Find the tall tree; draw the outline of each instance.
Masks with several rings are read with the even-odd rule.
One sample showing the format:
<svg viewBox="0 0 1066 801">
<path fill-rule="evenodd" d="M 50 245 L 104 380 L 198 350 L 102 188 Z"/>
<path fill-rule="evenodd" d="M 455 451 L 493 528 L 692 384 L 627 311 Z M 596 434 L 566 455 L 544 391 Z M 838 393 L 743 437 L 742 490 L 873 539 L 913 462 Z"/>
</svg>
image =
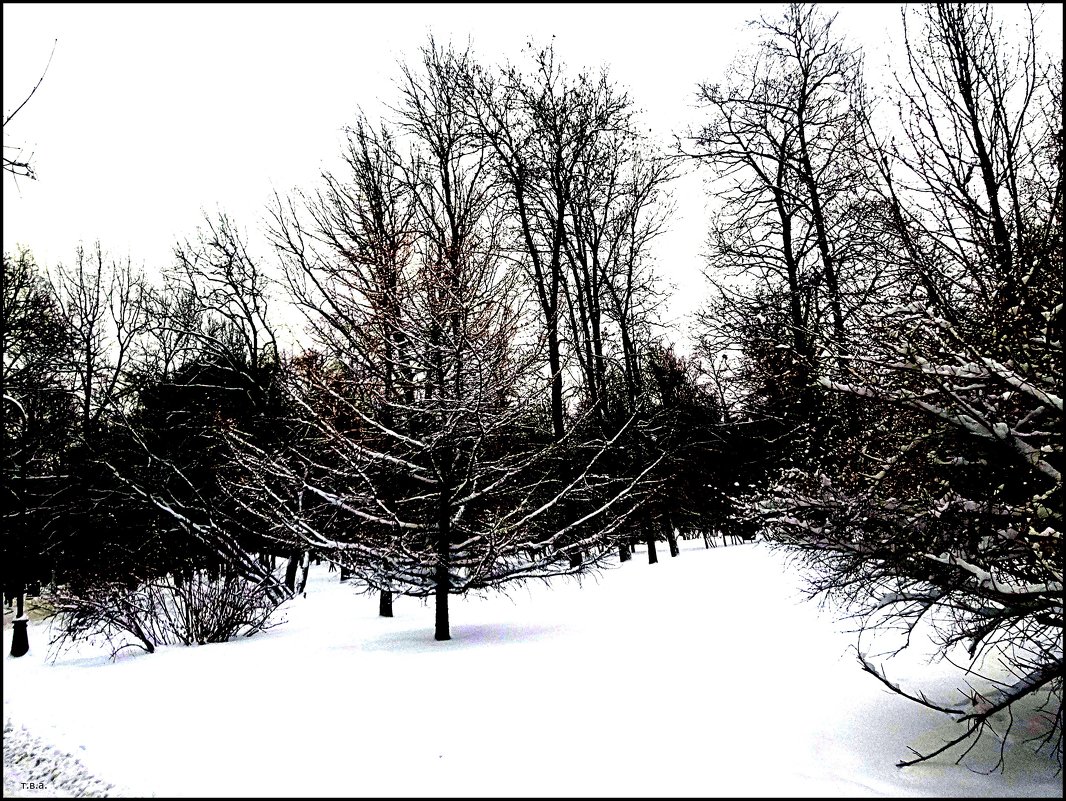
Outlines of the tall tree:
<svg viewBox="0 0 1066 801">
<path fill-rule="evenodd" d="M 326 177 L 327 190 L 308 203 L 307 223 L 294 204 L 278 203 L 273 233 L 294 298 L 309 317 L 309 328 L 321 356 L 307 358 L 291 377 L 289 395 L 300 410 L 292 425 L 303 433 L 286 447 L 271 452 L 234 437 L 244 449 L 244 471 L 234 491 L 250 511 L 259 509 L 277 539 L 301 542 L 341 563 L 371 588 L 436 598 L 435 638 L 450 639 L 449 595 L 591 568 L 613 545 L 611 537 L 638 501 L 636 476 L 619 483 L 594 469 L 614 442 L 553 442 L 538 433 L 536 338 L 529 335 L 517 273 L 503 244 L 505 203 L 490 167 L 492 155 L 456 98 L 470 69 L 467 54 L 429 42 L 418 69 L 404 68 L 395 121 L 410 147 L 403 157 L 382 138 L 355 137 L 350 181 Z M 390 388 L 377 358 L 391 343 L 404 345 L 397 369 L 400 387 Z M 382 271 L 381 245 L 397 242 L 393 268 Z M 584 511 L 566 520 L 562 507 L 580 501 Z"/>
<path fill-rule="evenodd" d="M 136 341 L 148 327 L 144 277 L 133 270 L 129 260 L 124 264 L 107 259 L 101 244 L 97 242 L 91 254 L 81 245 L 76 250 L 74 265 L 69 268 L 59 264 L 54 281 L 55 298 L 70 334 L 67 368 L 72 392 L 79 405 L 80 441 L 91 448 L 95 433 L 103 418 L 115 411 L 125 389 L 125 380 Z"/>
<path fill-rule="evenodd" d="M 564 243 L 568 271 L 563 289 L 568 313 L 567 328 L 582 374 L 582 386 L 588 403 L 602 416 L 608 399 L 608 367 L 619 364 L 627 410 L 633 412 L 643 391 L 641 355 L 650 348 L 653 316 L 660 299 L 650 257 L 650 244 L 663 232 L 670 209 L 666 202 L 665 189 L 674 176 L 670 163 L 653 152 L 631 129 L 603 132 L 578 169 Z"/>
<path fill-rule="evenodd" d="M 820 347 L 847 353 L 860 333 L 852 322 L 855 315 L 883 283 L 890 247 L 869 220 L 871 191 L 864 175 L 868 149 L 860 127 L 864 118 L 861 65 L 857 52 L 846 47 L 833 31 L 834 17 L 826 17 L 813 5 L 791 4 L 778 19 L 762 18 L 754 23 L 762 35 L 757 50 L 739 57 L 724 85 L 702 84 L 698 93 L 713 117 L 695 138 L 697 158 L 712 168 L 723 190 L 710 237 L 711 251 L 707 274 L 718 295 L 704 320 L 716 333 L 710 355 L 740 345 L 757 372 L 771 371 L 760 383 L 784 389 L 774 413 L 788 422 L 816 425 L 815 439 L 822 440 L 832 424 L 811 387 L 821 370 Z M 844 416 L 854 429 L 853 414 L 845 407 Z"/>
<path fill-rule="evenodd" d="M 517 232 L 518 244 L 543 321 L 549 374 L 552 430 L 557 441 L 565 434 L 563 326 L 567 264 L 568 219 L 573 212 L 577 183 L 601 135 L 630 128 L 631 101 L 611 83 L 605 72 L 597 76 L 584 72 L 570 78 L 550 46 L 534 53 L 532 69 L 528 73 L 512 65 L 496 73 L 476 65 L 469 73 L 467 111 L 493 156 L 498 178 L 506 188 L 508 206 Z"/>
<path fill-rule="evenodd" d="M 1004 740 L 1017 719 L 1025 719 L 1032 740 L 1061 757 L 1062 639 L 1062 282 L 1063 115 L 1060 64 L 1042 65 L 1032 16 L 1019 45 L 1007 37 L 989 6 L 939 5 L 904 11 L 906 62 L 898 93 L 902 138 L 886 145 L 871 122 L 864 133 L 879 150 L 871 163 L 881 197 L 871 211 L 897 249 L 896 284 L 859 321 L 870 343 L 861 354 L 835 349 L 821 384 L 876 411 L 862 440 L 842 449 L 841 467 L 808 477 L 794 471 L 764 496 L 758 512 L 782 540 L 800 547 L 816 570 L 815 588 L 840 595 L 858 606 L 872 632 L 899 623 L 907 632 L 929 618 L 941 625 L 943 654 L 961 649 L 973 674 L 999 660 L 1009 675 L 972 681 L 967 697 L 953 704 L 903 690 L 864 654 L 862 666 L 894 690 L 950 715 L 960 724 L 958 735 L 936 749 L 899 764 L 914 764 L 994 731 Z"/>
</svg>

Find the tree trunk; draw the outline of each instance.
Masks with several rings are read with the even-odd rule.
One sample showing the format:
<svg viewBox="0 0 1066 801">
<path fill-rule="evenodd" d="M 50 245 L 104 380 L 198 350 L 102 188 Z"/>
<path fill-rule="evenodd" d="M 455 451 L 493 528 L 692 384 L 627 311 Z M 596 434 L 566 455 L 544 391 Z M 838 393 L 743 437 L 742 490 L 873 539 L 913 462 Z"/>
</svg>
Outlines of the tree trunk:
<svg viewBox="0 0 1066 801">
<path fill-rule="evenodd" d="M 10 655 L 17 658 L 25 655 L 29 650 L 27 626 L 29 621 L 21 617 L 17 617 L 12 622 L 12 642 Z"/>
<path fill-rule="evenodd" d="M 435 610 L 435 639 L 439 641 L 450 640 L 449 614 L 448 610 L 449 588 L 447 569 L 442 563 L 438 562 L 436 569 Z"/>
<path fill-rule="evenodd" d="M 648 553 L 648 564 L 656 564 L 658 560 L 656 551 L 655 538 L 654 534 L 649 532 L 646 536 L 646 542 Z"/>
<path fill-rule="evenodd" d="M 350 578 L 350 571 L 348 567 L 341 565 L 340 570 L 340 581 L 343 582 Z"/>
<path fill-rule="evenodd" d="M 629 547 L 624 541 L 619 544 L 619 554 L 620 562 L 628 561 L 632 558 L 631 553 Z"/>
<path fill-rule="evenodd" d="M 386 617 L 393 617 L 393 596 L 391 591 L 387 590 L 381 590 L 379 598 L 379 616 Z"/>
<path fill-rule="evenodd" d="M 301 562 L 300 580 L 296 591 L 301 594 L 305 593 L 308 579 L 310 563 L 310 552 L 305 552 Z"/>
<path fill-rule="evenodd" d="M 24 603 L 25 599 L 24 584 L 20 581 L 15 588 L 15 617 L 12 624 L 13 630 L 13 636 L 10 654 L 13 657 L 20 657 L 26 654 L 29 650 L 27 626 L 28 622 L 24 615 Z"/>
<path fill-rule="evenodd" d="M 670 555 L 672 557 L 677 557 L 679 554 L 679 548 L 673 528 L 668 525 L 666 531 Z"/>
<path fill-rule="evenodd" d="M 437 550 L 437 562 L 435 570 L 435 639 L 439 641 L 450 640 L 450 635 L 448 605 L 450 585 L 449 572 L 450 540 L 450 493 L 446 484 L 441 488 Z"/>
<path fill-rule="evenodd" d="M 557 328 L 553 325 L 548 332 L 549 360 L 549 368 L 552 374 L 550 389 L 551 393 L 551 413 L 554 437 L 556 441 L 562 440 L 565 434 L 562 395 L 562 379 L 560 346 Z"/>
<path fill-rule="evenodd" d="M 299 565 L 299 555 L 291 555 L 288 561 L 286 569 L 285 583 L 291 593 L 295 594 L 296 586 L 296 576 Z"/>
</svg>

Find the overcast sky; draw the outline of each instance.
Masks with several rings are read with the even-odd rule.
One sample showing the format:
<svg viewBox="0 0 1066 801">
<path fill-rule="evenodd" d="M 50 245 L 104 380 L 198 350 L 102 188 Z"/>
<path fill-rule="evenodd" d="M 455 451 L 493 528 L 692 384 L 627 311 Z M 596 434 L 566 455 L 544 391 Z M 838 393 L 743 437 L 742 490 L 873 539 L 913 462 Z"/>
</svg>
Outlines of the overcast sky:
<svg viewBox="0 0 1066 801">
<path fill-rule="evenodd" d="M 541 45 L 554 39 L 557 54 L 572 68 L 605 66 L 644 111 L 643 121 L 665 143 L 701 117 L 693 102 L 697 83 L 718 81 L 734 55 L 753 40 L 745 22 L 762 14 L 778 16 L 777 4 L 435 4 L 93 5 L 3 3 L 3 101 L 5 117 L 34 86 L 57 39 L 53 60 L 39 91 L 4 132 L 4 143 L 32 152 L 38 181 L 3 177 L 3 249 L 29 245 L 43 266 L 71 260 L 77 243 L 100 240 L 106 250 L 152 272 L 169 262 L 175 240 L 191 236 L 202 219 L 201 209 L 223 209 L 254 238 L 274 187 L 284 194 L 294 187 L 312 188 L 320 169 L 338 156 L 343 126 L 352 122 L 358 105 L 375 118 L 396 95 L 393 86 L 399 60 L 414 61 L 429 32 L 440 42 L 467 43 L 486 62 L 518 61 L 527 40 Z M 700 256 L 706 227 L 701 179 L 690 175 L 676 186 L 678 206 L 670 234 L 658 242 L 658 270 L 680 289 L 669 310 L 676 320 L 696 307 L 703 293 Z M 838 28 L 866 51 L 868 68 L 880 68 L 900 35 L 898 4 L 824 5 L 838 12 Z M 1047 8 L 1045 27 L 1061 32 L 1062 5 Z"/>
</svg>

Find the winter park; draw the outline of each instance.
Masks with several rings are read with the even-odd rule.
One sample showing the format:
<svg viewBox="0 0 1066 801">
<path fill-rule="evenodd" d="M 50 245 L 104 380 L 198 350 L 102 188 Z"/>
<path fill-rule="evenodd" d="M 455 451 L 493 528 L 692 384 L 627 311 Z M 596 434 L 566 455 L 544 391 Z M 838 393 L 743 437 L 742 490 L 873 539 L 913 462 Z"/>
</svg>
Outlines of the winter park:
<svg viewBox="0 0 1066 801">
<path fill-rule="evenodd" d="M 1062 797 L 1063 566 L 1062 535 L 1063 106 L 1062 4 L 84 5 L 5 3 L 1 352 L 4 797 Z"/>
</svg>

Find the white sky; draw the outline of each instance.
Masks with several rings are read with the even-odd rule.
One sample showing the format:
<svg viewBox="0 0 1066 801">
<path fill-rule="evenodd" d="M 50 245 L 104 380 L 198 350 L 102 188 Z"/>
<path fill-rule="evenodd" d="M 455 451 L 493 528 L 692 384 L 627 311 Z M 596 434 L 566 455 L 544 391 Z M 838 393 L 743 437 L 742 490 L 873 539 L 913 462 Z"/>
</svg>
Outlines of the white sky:
<svg viewBox="0 0 1066 801">
<path fill-rule="evenodd" d="M 321 168 L 337 159 L 343 126 L 352 122 L 358 105 L 373 117 L 397 97 L 392 85 L 398 60 L 413 61 L 431 31 L 439 42 L 471 43 L 486 63 L 520 59 L 525 42 L 547 43 L 553 35 L 557 52 L 571 68 L 608 66 L 612 76 L 646 112 L 643 120 L 664 143 L 702 116 L 692 107 L 698 81 L 717 82 L 734 55 L 752 41 L 744 22 L 762 14 L 778 16 L 777 4 L 378 4 L 148 5 L 3 3 L 3 105 L 6 116 L 35 84 L 58 37 L 54 58 L 40 90 L 5 131 L 4 142 L 32 152 L 38 181 L 3 177 L 3 249 L 29 245 L 43 266 L 72 261 L 75 245 L 100 240 L 106 250 L 152 272 L 169 262 L 175 240 L 192 236 L 206 211 L 223 210 L 250 233 L 254 252 L 270 257 L 255 237 L 272 190 L 312 189 Z M 668 315 L 679 322 L 704 297 L 700 255 L 706 228 L 701 179 L 689 176 L 674 188 L 679 204 L 668 235 L 658 243 L 659 272 L 678 287 Z M 884 64 L 886 43 L 899 35 L 898 4 L 825 4 L 840 14 L 836 25 L 864 50 L 870 67 Z M 1047 8 L 1047 29 L 1061 31 L 1062 5 Z"/>
</svg>

